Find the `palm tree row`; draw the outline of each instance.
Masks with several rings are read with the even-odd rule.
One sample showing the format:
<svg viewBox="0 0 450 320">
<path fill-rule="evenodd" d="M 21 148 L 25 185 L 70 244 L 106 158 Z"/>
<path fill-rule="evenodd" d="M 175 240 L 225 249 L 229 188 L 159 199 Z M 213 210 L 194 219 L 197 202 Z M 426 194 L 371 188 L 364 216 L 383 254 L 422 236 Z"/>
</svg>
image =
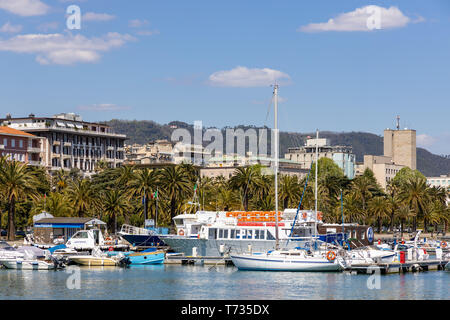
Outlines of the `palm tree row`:
<svg viewBox="0 0 450 320">
<path fill-rule="evenodd" d="M 198 169 L 191 165 L 185 164 L 157 169 L 140 168 L 125 166 L 113 170 L 100 165 L 95 175 L 83 178 L 75 169 L 69 172 L 61 170 L 50 175 L 44 169 L 30 166 L 0 156 L 0 213 L 7 213 L 7 218 L 2 225 L 8 225 L 8 236 L 10 240 L 14 238 L 15 226 L 31 225 L 33 215 L 46 211 L 55 216 L 96 217 L 108 222 L 108 229 L 116 232 L 118 225 L 125 223 L 142 225 L 145 218 L 156 218 L 159 226 L 170 226 L 174 216 L 182 212 L 193 212 L 201 208 L 205 210 L 256 210 L 269 211 L 275 209 L 274 176 L 260 165 L 236 169 L 231 179 L 200 177 Z M 342 221 L 374 225 L 380 233 L 384 225 L 392 230 L 399 225 L 402 232 L 407 224 L 414 229 L 420 226 L 427 230 L 431 225 L 435 231 L 440 225 L 447 231 L 449 219 L 449 208 L 446 202 L 448 190 L 441 188 L 430 188 L 426 183 L 426 178 L 416 171 L 404 169 L 390 182 L 385 191 L 378 185 L 372 171 L 368 169 L 363 174 L 351 180 L 347 179 L 340 168 L 329 159 L 319 159 L 318 188 L 318 210 L 324 212 L 324 222 L 337 223 Z M 306 177 L 300 180 L 297 176 L 279 175 L 279 209 L 298 207 L 304 189 L 301 209 L 314 209 L 315 201 L 314 178 L 314 166 L 306 186 Z"/>
</svg>

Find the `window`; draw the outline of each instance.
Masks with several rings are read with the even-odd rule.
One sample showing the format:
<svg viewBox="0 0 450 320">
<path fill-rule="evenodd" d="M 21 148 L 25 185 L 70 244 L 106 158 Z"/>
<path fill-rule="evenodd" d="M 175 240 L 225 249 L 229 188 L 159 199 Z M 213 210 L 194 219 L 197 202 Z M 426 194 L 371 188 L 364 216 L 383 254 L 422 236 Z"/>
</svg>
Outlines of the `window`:
<svg viewBox="0 0 450 320">
<path fill-rule="evenodd" d="M 223 238 L 223 229 L 219 229 L 219 234 L 218 238 L 221 239 Z"/>
<path fill-rule="evenodd" d="M 230 231 L 230 237 L 231 239 L 235 239 L 236 237 L 236 230 L 232 229 Z"/>
<path fill-rule="evenodd" d="M 223 238 L 226 239 L 228 239 L 228 232 L 229 234 L 228 229 L 225 229 L 223 234 Z"/>
<path fill-rule="evenodd" d="M 15 139 L 11 139 L 11 147 L 15 147 Z"/>
<path fill-rule="evenodd" d="M 23 148 L 23 140 L 19 140 L 19 147 L 22 148 Z"/>
<path fill-rule="evenodd" d="M 72 237 L 74 239 L 87 239 L 88 237 L 88 233 L 86 232 L 79 232 Z"/>
<path fill-rule="evenodd" d="M 215 228 L 211 228 L 210 227 L 209 232 L 208 238 L 211 239 L 216 239 L 217 229 Z"/>
<path fill-rule="evenodd" d="M 267 230 L 267 240 L 275 240 L 274 236 L 272 235 L 270 231 Z"/>
</svg>

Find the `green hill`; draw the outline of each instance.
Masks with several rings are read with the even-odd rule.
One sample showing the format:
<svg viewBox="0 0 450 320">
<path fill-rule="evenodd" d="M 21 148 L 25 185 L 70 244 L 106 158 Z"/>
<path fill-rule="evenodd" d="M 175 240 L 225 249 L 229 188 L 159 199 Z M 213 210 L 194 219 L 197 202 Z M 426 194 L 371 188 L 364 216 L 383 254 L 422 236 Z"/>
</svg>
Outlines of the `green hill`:
<svg viewBox="0 0 450 320">
<path fill-rule="evenodd" d="M 158 139 L 170 139 L 172 132 L 177 128 L 185 128 L 189 130 L 193 137 L 193 126 L 189 124 L 179 121 L 175 121 L 162 125 L 152 121 L 144 120 L 140 121 L 134 120 L 120 120 L 114 119 L 103 123 L 109 124 L 117 133 L 127 134 L 128 139 L 126 144 L 131 144 L 135 143 L 142 144 Z M 321 138 L 329 138 L 331 145 L 339 145 L 352 146 L 357 162 L 363 162 L 363 158 L 365 154 L 376 155 L 383 155 L 383 137 L 378 135 L 364 132 L 324 132 L 319 133 Z M 419 170 L 426 176 L 437 176 L 450 173 L 450 159 L 433 154 L 426 150 L 421 148 L 417 148 L 417 165 Z M 295 147 L 302 146 L 308 136 L 314 136 L 314 133 L 280 132 L 280 151 L 283 156 L 289 147 Z M 238 126 L 233 129 L 240 128 L 245 130 L 249 128 L 259 129 L 257 127 L 251 126 Z M 224 133 L 226 128 L 221 128 Z M 270 145 L 268 151 L 270 153 Z"/>
</svg>

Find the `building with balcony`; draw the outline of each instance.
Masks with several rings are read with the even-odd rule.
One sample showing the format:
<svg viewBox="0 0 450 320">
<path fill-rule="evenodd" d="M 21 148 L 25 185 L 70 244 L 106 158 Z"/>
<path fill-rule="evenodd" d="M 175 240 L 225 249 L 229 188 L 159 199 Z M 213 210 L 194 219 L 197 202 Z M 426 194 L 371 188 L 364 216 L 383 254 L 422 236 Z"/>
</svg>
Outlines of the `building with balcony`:
<svg viewBox="0 0 450 320">
<path fill-rule="evenodd" d="M 39 137 L 29 133 L 4 126 L 0 126 L 0 156 L 7 156 L 10 160 L 14 160 L 27 163 L 30 165 L 40 165 L 41 163 L 43 153 L 42 152 L 43 139 Z"/>
<path fill-rule="evenodd" d="M 0 119 L 0 124 L 43 138 L 43 142 L 41 148 L 42 154 L 41 159 L 42 165 L 51 170 L 60 170 L 58 169 L 70 170 L 74 168 L 78 168 L 85 173 L 93 173 L 97 165 L 100 161 L 106 162 L 109 168 L 113 168 L 121 166 L 125 159 L 124 154 L 124 142 L 127 136 L 122 134 L 117 134 L 108 126 L 104 124 L 88 122 L 83 121 L 80 116 L 72 113 L 63 113 L 50 117 L 37 117 L 33 114 L 23 118 L 14 118 L 9 115 L 6 118 Z"/>
</svg>

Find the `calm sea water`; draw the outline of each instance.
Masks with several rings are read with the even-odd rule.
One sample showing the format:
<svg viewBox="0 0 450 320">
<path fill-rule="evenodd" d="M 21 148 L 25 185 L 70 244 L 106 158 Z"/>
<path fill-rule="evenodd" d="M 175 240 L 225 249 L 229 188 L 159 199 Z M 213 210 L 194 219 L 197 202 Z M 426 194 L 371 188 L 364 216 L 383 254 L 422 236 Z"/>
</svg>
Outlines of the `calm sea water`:
<svg viewBox="0 0 450 320">
<path fill-rule="evenodd" d="M 240 271 L 233 267 L 218 267 L 213 271 L 207 266 L 158 265 L 133 267 L 125 269 L 113 267 L 79 267 L 80 289 L 68 289 L 67 284 L 70 274 L 65 271 L 38 271 L 0 270 L 0 299 L 148 299 L 152 300 L 191 299 L 202 300 L 227 299 L 225 300 L 242 299 L 270 300 L 277 299 L 394 299 L 450 299 L 450 272 L 436 271 L 417 273 L 382 275 L 380 279 L 380 289 L 368 289 L 367 282 L 369 275 L 354 275 L 339 273 L 256 272 Z"/>
</svg>

